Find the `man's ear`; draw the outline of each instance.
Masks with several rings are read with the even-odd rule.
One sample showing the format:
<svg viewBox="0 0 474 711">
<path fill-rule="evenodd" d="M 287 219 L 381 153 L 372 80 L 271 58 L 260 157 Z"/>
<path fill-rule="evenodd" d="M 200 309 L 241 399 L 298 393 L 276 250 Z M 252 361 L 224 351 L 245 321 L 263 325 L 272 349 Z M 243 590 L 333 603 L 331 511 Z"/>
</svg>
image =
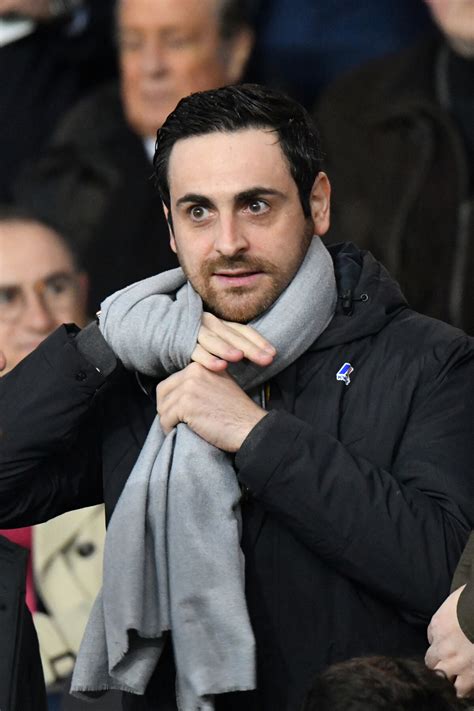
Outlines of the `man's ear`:
<svg viewBox="0 0 474 711">
<path fill-rule="evenodd" d="M 326 173 L 320 171 L 316 177 L 310 195 L 310 207 L 314 230 L 314 235 L 322 236 L 328 231 L 330 224 L 330 208 L 331 186 Z"/>
<path fill-rule="evenodd" d="M 246 28 L 238 32 L 235 36 L 228 41 L 228 45 L 225 49 L 226 55 L 226 84 L 234 84 L 240 81 L 242 77 L 252 49 L 254 44 L 254 34 L 250 29 Z"/>
<path fill-rule="evenodd" d="M 171 213 L 170 211 L 164 203 L 162 203 L 165 216 L 168 225 L 170 240 L 170 246 L 173 252 L 177 254 L 176 244 L 173 229 L 173 225 Z"/>
</svg>

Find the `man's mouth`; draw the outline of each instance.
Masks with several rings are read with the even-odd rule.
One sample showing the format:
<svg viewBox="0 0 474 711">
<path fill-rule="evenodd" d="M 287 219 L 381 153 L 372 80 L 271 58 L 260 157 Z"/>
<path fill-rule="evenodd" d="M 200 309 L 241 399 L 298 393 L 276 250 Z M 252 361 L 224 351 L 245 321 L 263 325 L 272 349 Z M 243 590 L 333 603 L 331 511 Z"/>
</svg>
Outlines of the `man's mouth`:
<svg viewBox="0 0 474 711">
<path fill-rule="evenodd" d="M 213 276 L 217 279 L 218 283 L 224 286 L 253 286 L 264 273 L 260 271 L 254 271 L 242 269 L 231 269 L 225 270 L 226 269 L 214 272 Z"/>
</svg>

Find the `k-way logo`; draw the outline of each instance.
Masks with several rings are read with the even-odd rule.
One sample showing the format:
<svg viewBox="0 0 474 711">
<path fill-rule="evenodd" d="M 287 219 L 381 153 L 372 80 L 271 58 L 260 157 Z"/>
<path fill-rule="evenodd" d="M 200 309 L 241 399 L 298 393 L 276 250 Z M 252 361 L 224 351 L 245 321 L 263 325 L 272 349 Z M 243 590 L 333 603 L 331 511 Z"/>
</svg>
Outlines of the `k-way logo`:
<svg viewBox="0 0 474 711">
<path fill-rule="evenodd" d="M 350 363 L 346 362 L 340 368 L 336 375 L 336 380 L 344 382 L 347 387 L 351 381 L 350 376 L 354 371 L 354 369 Z"/>
</svg>

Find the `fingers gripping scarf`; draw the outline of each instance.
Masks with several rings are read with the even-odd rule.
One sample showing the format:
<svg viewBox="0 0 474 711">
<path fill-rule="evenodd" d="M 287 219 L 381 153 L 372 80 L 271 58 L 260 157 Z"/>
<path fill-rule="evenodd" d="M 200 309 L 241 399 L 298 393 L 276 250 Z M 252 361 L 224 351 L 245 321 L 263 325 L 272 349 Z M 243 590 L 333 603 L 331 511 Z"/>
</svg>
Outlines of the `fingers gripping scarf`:
<svg viewBox="0 0 474 711">
<path fill-rule="evenodd" d="M 76 663 L 71 690 L 78 695 L 114 688 L 142 695 L 162 653 L 167 631 L 171 634 L 177 670 L 177 702 L 181 711 L 213 710 L 213 696 L 227 691 L 255 689 L 255 644 L 246 606 L 244 590 L 244 561 L 240 546 L 240 491 L 230 456 L 203 440 L 182 423 L 165 437 L 156 418 L 111 518 L 105 542 L 103 588 L 94 605 Z M 160 379 L 189 365 L 201 323 L 202 302 L 179 268 L 127 287 L 108 298 L 102 306 L 100 325 L 103 335 L 126 367 Z M 278 349 L 274 363 L 263 369 L 247 361 L 229 366 L 229 371 L 244 390 L 251 391 L 296 360 L 324 330 L 333 316 L 337 296 L 332 260 L 319 238 L 314 237 L 304 260 L 291 283 L 269 310 L 251 324 Z"/>
</svg>

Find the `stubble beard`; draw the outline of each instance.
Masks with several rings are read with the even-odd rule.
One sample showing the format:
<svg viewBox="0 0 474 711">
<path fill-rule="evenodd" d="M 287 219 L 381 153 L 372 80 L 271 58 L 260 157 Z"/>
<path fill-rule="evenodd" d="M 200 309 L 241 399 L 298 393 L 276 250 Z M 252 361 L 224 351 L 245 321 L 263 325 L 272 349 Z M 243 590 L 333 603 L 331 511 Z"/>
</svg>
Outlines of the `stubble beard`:
<svg viewBox="0 0 474 711">
<path fill-rule="evenodd" d="M 298 270 L 305 256 L 312 238 L 312 229 L 305 232 L 296 261 L 296 268 L 287 272 L 267 260 L 251 258 L 244 255 L 238 255 L 234 257 L 221 257 L 204 263 L 198 272 L 193 272 L 187 268 L 184 262 L 180 259 L 181 265 L 188 279 L 197 293 L 201 296 L 205 309 L 220 319 L 245 324 L 250 322 L 270 308 L 291 281 Z M 215 288 L 212 283 L 212 276 L 216 271 L 238 269 L 253 272 L 259 272 L 263 274 L 262 283 L 254 287 L 239 286 L 224 288 Z"/>
</svg>

